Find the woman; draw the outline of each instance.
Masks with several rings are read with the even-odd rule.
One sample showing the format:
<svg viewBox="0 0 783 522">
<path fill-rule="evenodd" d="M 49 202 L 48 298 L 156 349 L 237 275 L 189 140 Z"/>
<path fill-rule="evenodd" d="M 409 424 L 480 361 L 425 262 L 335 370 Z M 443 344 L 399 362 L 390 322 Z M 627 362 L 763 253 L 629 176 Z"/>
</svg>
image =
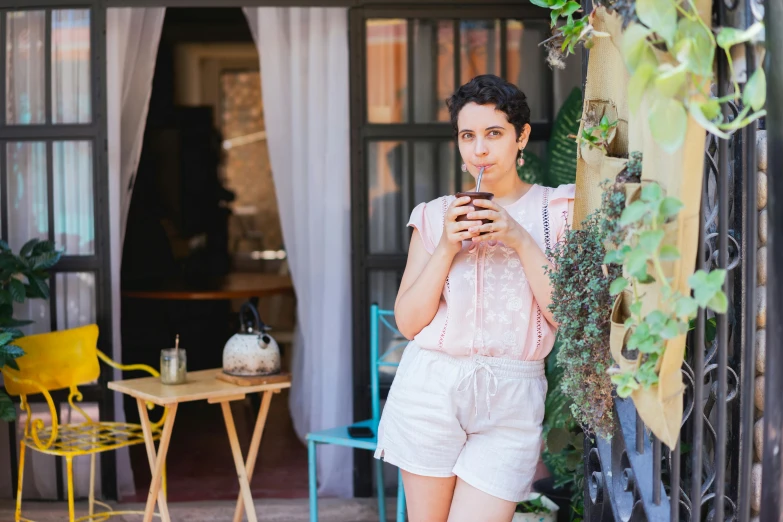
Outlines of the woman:
<svg viewBox="0 0 783 522">
<path fill-rule="evenodd" d="M 411 522 L 508 522 L 512 518 L 516 503 L 528 497 L 541 447 L 541 428 L 547 384 L 544 375 L 544 359 L 552 348 L 557 327 L 550 312 L 551 284 L 543 267 L 549 263 L 544 251 L 563 235 L 574 194 L 574 184 L 551 189 L 522 182 L 515 171 L 530 136 L 530 112 L 525 96 L 517 87 L 493 75 L 483 75 L 460 87 L 447 102 L 463 162 L 462 168 L 475 178 L 483 166 L 481 191 L 495 194 L 492 200 L 475 200 L 471 207 L 469 197 L 445 196 L 415 207 L 408 225 L 414 227 L 407 262 L 395 304 L 395 316 L 399 330 L 411 341 L 403 356 L 382 415 L 375 456 L 401 468 Z M 468 220 L 456 221 L 465 214 Z"/>
</svg>

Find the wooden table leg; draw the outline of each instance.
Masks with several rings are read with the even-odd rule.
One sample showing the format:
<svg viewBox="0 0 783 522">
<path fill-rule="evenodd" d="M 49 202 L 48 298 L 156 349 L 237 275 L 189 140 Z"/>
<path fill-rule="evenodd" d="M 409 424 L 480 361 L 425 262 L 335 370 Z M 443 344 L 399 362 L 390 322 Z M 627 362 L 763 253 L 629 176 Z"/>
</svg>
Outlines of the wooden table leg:
<svg viewBox="0 0 783 522">
<path fill-rule="evenodd" d="M 229 401 L 222 401 L 221 406 L 228 434 L 234 460 L 240 487 L 240 493 L 243 499 L 249 522 L 257 522 L 257 518 L 244 462 L 233 418 Z"/>
<path fill-rule="evenodd" d="M 152 522 L 156 500 L 160 506 L 161 516 L 166 522 L 170 521 L 165 494 L 161 490 L 162 476 L 177 409 L 176 403 L 168 407 L 168 413 L 164 425 L 156 456 L 152 434 L 151 425 L 144 400 L 136 399 L 139 411 L 152 475 L 150 488 L 146 505 L 143 522 Z"/>
<path fill-rule="evenodd" d="M 263 392 L 259 412 L 252 437 L 245 467 L 248 479 L 248 483 L 252 482 L 253 473 L 264 428 L 273 395 L 273 390 Z M 243 513 L 242 493 L 240 493 L 236 504 L 233 522 L 241 522 Z"/>
</svg>

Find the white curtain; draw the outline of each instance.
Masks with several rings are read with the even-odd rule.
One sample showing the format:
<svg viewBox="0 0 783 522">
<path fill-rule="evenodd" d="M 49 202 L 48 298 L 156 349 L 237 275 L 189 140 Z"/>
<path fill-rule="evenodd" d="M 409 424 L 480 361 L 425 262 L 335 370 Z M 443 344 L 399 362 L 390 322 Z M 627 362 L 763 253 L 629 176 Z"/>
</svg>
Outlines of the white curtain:
<svg viewBox="0 0 783 522">
<path fill-rule="evenodd" d="M 302 439 L 307 432 L 342 425 L 352 421 L 352 398 L 350 265 L 349 98 L 347 10 L 342 8 L 246 8 L 246 13 L 259 50 L 264 110 L 270 157 L 284 240 L 297 297 L 299 330 L 294 347 L 293 376 L 290 405 L 296 431 Z M 353 468 L 352 449 L 323 445 L 318 452 L 318 479 L 320 495 L 350 497 L 353 493 Z"/>
<path fill-rule="evenodd" d="M 136 171 L 140 157 L 152 85 L 152 81 L 165 12 L 165 8 L 110 8 L 107 14 L 107 76 L 110 227 L 112 270 L 112 297 L 113 359 L 122 361 L 120 311 L 120 267 L 124 234 Z M 121 497 L 134 494 L 133 476 L 128 452 L 126 447 L 117 453 L 118 491 Z M 124 421 L 123 401 L 120 394 L 116 394 L 114 403 L 116 420 L 120 422 Z M 120 378 L 119 372 L 115 372 L 115 377 Z"/>
</svg>

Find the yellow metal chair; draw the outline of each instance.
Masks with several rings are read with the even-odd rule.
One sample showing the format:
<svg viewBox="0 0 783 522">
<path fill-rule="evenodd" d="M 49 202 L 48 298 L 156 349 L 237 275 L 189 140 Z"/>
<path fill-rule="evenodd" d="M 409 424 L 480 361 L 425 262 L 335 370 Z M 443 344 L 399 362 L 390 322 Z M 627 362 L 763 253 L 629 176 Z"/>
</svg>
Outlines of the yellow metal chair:
<svg viewBox="0 0 783 522">
<path fill-rule="evenodd" d="M 96 454 L 127 446 L 145 443 L 142 425 L 137 424 L 94 421 L 77 403 L 84 398 L 76 387 L 96 381 L 101 373 L 99 360 L 114 368 L 127 371 L 142 370 L 158 377 L 158 372 L 149 366 L 140 364 L 124 365 L 115 362 L 97 349 L 98 327 L 94 324 L 77 328 L 23 337 L 13 342 L 24 350 L 25 355 L 17 359 L 19 371 L 6 367 L 2 368 L 7 392 L 13 396 L 19 396 L 21 409 L 26 413 L 24 432 L 20 442 L 19 468 L 15 520 L 19 522 L 34 522 L 22 516 L 22 491 L 26 449 L 65 458 L 67 469 L 67 483 L 69 518 L 70 522 L 102 521 L 116 515 L 144 513 L 131 511 L 113 511 L 111 506 L 95 499 L 94 491 Z M 91 455 L 89 514 L 77 519 L 74 511 L 73 458 L 85 455 Z M 61 425 L 50 391 L 69 388 L 69 405 L 84 417 L 85 422 Z M 42 393 L 51 415 L 51 425 L 47 427 L 42 419 L 34 419 L 27 396 Z M 162 418 L 151 426 L 155 441 L 159 439 L 166 413 L 165 409 Z M 96 504 L 106 510 L 95 513 Z M 163 489 L 165 493 L 165 472 Z"/>
</svg>

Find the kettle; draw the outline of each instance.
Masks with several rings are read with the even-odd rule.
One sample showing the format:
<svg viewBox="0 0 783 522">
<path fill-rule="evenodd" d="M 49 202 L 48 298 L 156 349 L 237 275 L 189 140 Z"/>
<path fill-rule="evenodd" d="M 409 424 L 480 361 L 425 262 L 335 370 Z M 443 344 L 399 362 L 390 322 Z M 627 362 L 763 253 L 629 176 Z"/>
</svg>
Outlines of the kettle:
<svg viewBox="0 0 783 522">
<path fill-rule="evenodd" d="M 245 302 L 240 309 L 240 331 L 233 335 L 226 343 L 223 352 L 223 370 L 226 374 L 238 376 L 264 376 L 279 373 L 281 369 L 281 360 L 279 347 L 277 343 L 267 332 L 270 328 L 262 323 L 256 309 L 250 302 Z M 252 313 L 252 320 L 245 322 L 245 317 L 248 310 Z"/>
</svg>

